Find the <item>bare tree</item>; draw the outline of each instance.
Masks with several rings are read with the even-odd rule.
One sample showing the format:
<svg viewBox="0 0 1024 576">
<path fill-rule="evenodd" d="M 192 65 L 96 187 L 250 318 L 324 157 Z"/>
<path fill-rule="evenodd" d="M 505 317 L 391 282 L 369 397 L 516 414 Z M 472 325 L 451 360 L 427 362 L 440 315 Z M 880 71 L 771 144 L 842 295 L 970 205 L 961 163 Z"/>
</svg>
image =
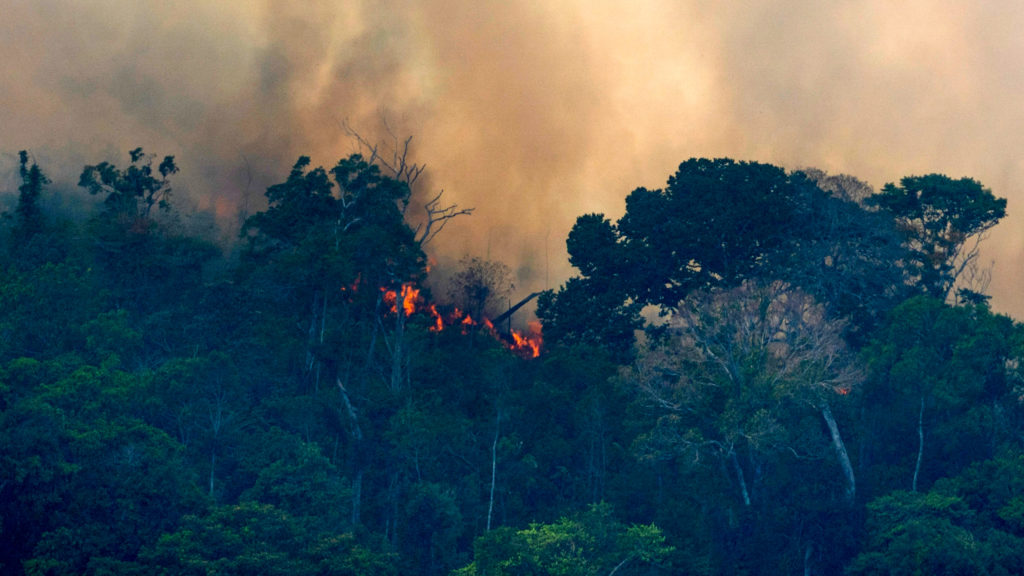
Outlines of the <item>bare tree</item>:
<svg viewBox="0 0 1024 576">
<path fill-rule="evenodd" d="M 449 296 L 454 304 L 462 308 L 478 322 L 485 317 L 495 317 L 510 293 L 512 288 L 511 270 L 504 263 L 466 256 L 459 261 L 459 271 L 452 277 L 449 289 Z"/>
<path fill-rule="evenodd" d="M 831 407 L 834 400 L 850 394 L 862 379 L 842 339 L 842 322 L 828 321 L 823 308 L 808 295 L 781 282 L 766 284 L 748 282 L 729 291 L 713 290 L 695 294 L 680 306 L 678 313 L 671 321 L 671 335 L 664 341 L 644 349 L 624 377 L 660 415 L 645 444 L 653 453 L 684 454 L 698 462 L 707 453 L 723 459 L 731 469 L 745 505 L 750 505 L 753 497 L 743 462 L 755 462 L 773 453 L 789 452 L 799 457 L 813 457 L 815 441 L 791 429 L 793 407 L 815 410 L 825 420 L 832 448 L 840 466 L 845 500 L 851 503 L 855 495 L 855 474 Z"/>
<path fill-rule="evenodd" d="M 381 120 L 387 134 L 386 142 L 379 144 L 372 143 L 346 121 L 341 124 L 347 135 L 355 140 L 361 154 L 365 156 L 369 163 L 379 166 L 392 178 L 405 183 L 408 188 L 408 195 L 402 199 L 402 210 L 404 214 L 408 208 L 417 181 L 425 170 L 425 165 L 412 162 L 410 155 L 412 136 L 401 139 L 397 136 L 385 118 Z M 416 224 L 415 229 L 416 240 L 422 246 L 428 243 L 441 232 L 448 222 L 459 216 L 472 214 L 474 208 L 459 208 L 457 204 L 444 205 L 442 201 L 444 191 L 442 190 L 423 204 L 425 219 Z"/>
</svg>

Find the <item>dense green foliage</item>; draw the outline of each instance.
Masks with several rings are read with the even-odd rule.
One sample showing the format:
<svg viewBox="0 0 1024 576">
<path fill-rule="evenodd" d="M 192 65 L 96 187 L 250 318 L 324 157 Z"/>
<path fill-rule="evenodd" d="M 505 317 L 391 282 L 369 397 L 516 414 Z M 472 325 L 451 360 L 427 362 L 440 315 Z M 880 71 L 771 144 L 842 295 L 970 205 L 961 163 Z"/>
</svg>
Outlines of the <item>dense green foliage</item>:
<svg viewBox="0 0 1024 576">
<path fill-rule="evenodd" d="M 50 179 L 22 152 L 16 182 L 0 184 L 16 200 L 2 222 L 0 260 L 0 572 L 16 574 L 396 574 L 521 575 L 1021 573 L 1024 569 L 1023 329 L 1014 320 L 990 312 L 983 293 L 960 276 L 973 265 L 974 243 L 1005 214 L 1005 203 L 973 180 L 933 175 L 906 179 L 871 197 L 857 180 L 725 159 L 685 161 L 663 190 L 636 189 L 617 223 L 597 214 L 581 215 L 566 242 L 580 275 L 537 300 L 546 343 L 540 357 L 515 353 L 498 333 L 462 320 L 455 307 L 484 317 L 510 281 L 507 266 L 466 256 L 447 290 L 431 286 L 422 243 L 404 215 L 413 190 L 358 154 L 326 170 L 303 158 L 266 195 L 266 208 L 246 219 L 236 246 L 222 246 L 179 227 L 169 190 L 178 166 L 135 149 L 126 168 L 106 162 L 84 168 L 79 185 L 104 201 L 83 221 L 64 221 L 45 209 Z M 656 323 L 640 315 L 646 305 L 663 313 Z"/>
</svg>

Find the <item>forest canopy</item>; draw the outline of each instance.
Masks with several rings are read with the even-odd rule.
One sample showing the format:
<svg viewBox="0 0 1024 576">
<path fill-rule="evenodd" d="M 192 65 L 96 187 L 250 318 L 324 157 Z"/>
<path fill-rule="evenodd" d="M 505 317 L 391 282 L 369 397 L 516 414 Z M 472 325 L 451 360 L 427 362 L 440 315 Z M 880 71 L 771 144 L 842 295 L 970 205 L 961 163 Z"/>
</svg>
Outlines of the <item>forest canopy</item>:
<svg viewBox="0 0 1024 576">
<path fill-rule="evenodd" d="M 1018 322 L 989 309 L 977 246 L 1006 213 L 1006 201 L 973 179 L 934 174 L 906 177 L 875 192 L 855 178 L 723 158 L 685 160 L 662 189 L 637 188 L 625 196 L 625 214 L 615 222 L 601 214 L 581 214 L 565 241 L 576 276 L 538 298 L 539 326 L 521 330 L 503 322 L 512 312 L 510 266 L 471 254 L 452 255 L 447 285 L 437 282 L 425 246 L 437 233 L 454 234 L 468 212 L 413 187 L 420 166 L 354 154 L 325 169 L 300 156 L 228 243 L 185 227 L 171 187 L 183 166 L 137 147 L 123 163 L 105 161 L 83 167 L 76 191 L 62 193 L 96 209 L 78 220 L 47 207 L 57 183 L 24 151 L 14 181 L 0 183 L 10 200 L 0 232 L 0 571 L 14 574 L 780 574 L 1021 573 L 1024 569 L 1024 405 L 1024 331 Z"/>
</svg>

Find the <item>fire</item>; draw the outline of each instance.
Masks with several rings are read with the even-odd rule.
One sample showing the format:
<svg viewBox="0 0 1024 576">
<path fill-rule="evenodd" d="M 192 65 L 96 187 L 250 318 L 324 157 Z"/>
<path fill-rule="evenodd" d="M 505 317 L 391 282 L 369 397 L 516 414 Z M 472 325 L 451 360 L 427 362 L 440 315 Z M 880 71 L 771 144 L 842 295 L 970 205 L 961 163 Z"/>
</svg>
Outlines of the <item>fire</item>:
<svg viewBox="0 0 1024 576">
<path fill-rule="evenodd" d="M 484 318 L 478 321 L 457 307 L 453 307 L 451 314 L 443 315 L 434 304 L 427 304 L 421 294 L 421 290 L 410 283 L 404 283 L 398 291 L 381 288 L 384 303 L 390 307 L 390 313 L 397 314 L 400 306 L 405 317 L 421 314 L 428 317 L 431 323 L 427 330 L 434 332 L 441 332 L 447 327 L 458 326 L 463 334 L 475 327 L 504 343 L 508 349 L 522 356 L 532 358 L 539 357 L 542 345 L 541 324 L 535 321 L 529 323 L 527 331 L 511 330 L 507 337 L 500 334 L 490 319 Z M 358 280 L 350 289 L 354 291 L 358 285 Z"/>
<path fill-rule="evenodd" d="M 511 330 L 511 336 L 513 340 L 512 346 L 512 350 L 526 354 L 533 358 L 539 358 L 542 342 L 541 324 L 537 321 L 531 321 L 528 325 L 528 332 L 524 334 L 516 330 Z"/>
<path fill-rule="evenodd" d="M 444 328 L 444 324 L 443 319 L 437 310 L 435 305 L 432 304 L 427 307 L 427 312 L 434 320 L 434 325 L 430 329 L 431 331 L 438 332 L 442 331 Z"/>
<path fill-rule="evenodd" d="M 398 313 L 398 299 L 400 294 L 402 307 L 405 316 L 408 317 L 415 313 L 417 308 L 417 303 L 420 299 L 420 288 L 414 288 L 409 282 L 402 285 L 400 292 L 380 288 L 384 294 L 384 302 L 390 305 L 392 313 Z"/>
</svg>

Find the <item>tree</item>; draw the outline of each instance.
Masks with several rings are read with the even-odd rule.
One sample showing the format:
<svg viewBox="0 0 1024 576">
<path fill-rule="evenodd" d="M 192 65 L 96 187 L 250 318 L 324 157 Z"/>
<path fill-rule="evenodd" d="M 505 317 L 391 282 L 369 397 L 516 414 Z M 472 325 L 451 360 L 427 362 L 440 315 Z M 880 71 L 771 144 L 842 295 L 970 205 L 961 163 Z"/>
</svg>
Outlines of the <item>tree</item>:
<svg viewBox="0 0 1024 576">
<path fill-rule="evenodd" d="M 202 267 L 217 255 L 218 251 L 210 242 L 174 234 L 157 216 L 153 209 L 166 214 L 171 212 L 171 194 L 170 177 L 179 171 L 173 156 L 166 156 L 154 167 L 155 156 L 145 153 L 141 147 L 130 151 L 131 165 L 122 169 L 109 162 L 85 166 L 79 178 L 79 185 L 91 194 L 104 196 L 103 209 L 89 221 L 88 227 L 97 264 L 106 274 L 106 281 L 120 304 L 137 313 L 147 313 L 169 301 L 177 303 L 190 301 L 201 278 Z"/>
<path fill-rule="evenodd" d="M 374 145 L 361 134 L 346 123 L 342 124 L 346 133 L 358 143 L 360 152 L 370 164 L 378 166 L 391 178 L 406 185 L 407 193 L 401 200 L 401 213 L 405 216 L 418 180 L 427 167 L 410 159 L 412 135 L 400 141 L 385 118 L 381 119 L 389 138 L 388 142 Z M 440 233 L 449 222 L 460 216 L 471 215 L 475 208 L 458 208 L 457 204 L 442 204 L 443 190 L 421 204 L 424 210 L 423 217 L 414 227 L 415 240 L 422 248 Z"/>
<path fill-rule="evenodd" d="M 359 543 L 353 535 L 345 533 L 310 533 L 309 526 L 272 505 L 247 502 L 241 504 L 215 507 L 207 514 L 186 516 L 179 530 L 163 535 L 156 544 L 143 552 L 140 564 L 170 574 L 217 574 L 241 576 L 251 574 L 314 576 L 320 574 L 335 574 L 347 576 L 362 576 L 395 574 L 394 556 L 390 553 L 373 550 Z"/>
<path fill-rule="evenodd" d="M 921 494 L 898 491 L 868 504 L 868 528 L 869 536 L 866 550 L 855 559 L 849 569 L 851 575 L 977 574 L 986 573 L 975 536 L 970 529 L 970 511 L 960 498 L 935 493 Z"/>
<path fill-rule="evenodd" d="M 948 299 L 962 273 L 977 259 L 979 245 L 985 235 L 1005 214 L 1006 200 L 995 196 L 978 182 L 969 178 L 954 180 L 939 173 L 923 176 L 910 176 L 902 179 L 899 186 L 889 183 L 868 201 L 891 214 L 903 233 L 910 256 L 904 266 L 910 276 L 911 283 L 924 293 L 941 300 Z"/>
<path fill-rule="evenodd" d="M 51 182 L 34 161 L 29 167 L 29 157 L 27 151 L 19 151 L 19 159 L 20 163 L 19 172 L 22 182 L 19 188 L 19 196 L 15 212 L 15 222 L 11 234 L 11 248 L 20 251 L 25 249 L 36 235 L 44 230 L 45 222 L 42 210 L 39 204 L 43 188 Z"/>
<path fill-rule="evenodd" d="M 579 217 L 567 240 L 570 262 L 580 270 L 581 278 L 539 304 L 544 322 L 558 318 L 553 332 L 576 336 L 586 331 L 587 316 L 570 314 L 569 310 L 589 306 L 600 319 L 616 314 L 632 317 L 631 309 L 651 305 L 672 313 L 692 290 L 736 286 L 748 280 L 784 280 L 817 297 L 832 318 L 850 317 L 849 332 L 868 333 L 885 310 L 894 306 L 901 294 L 892 289 L 904 282 L 894 264 L 904 257 L 888 219 L 874 215 L 857 201 L 864 191 L 850 178 L 827 179 L 822 173 L 787 172 L 772 165 L 721 159 L 691 159 L 681 164 L 664 189 L 638 188 L 627 196 L 625 214 L 614 224 L 597 213 Z M 616 339 L 624 335 L 617 329 L 602 339 Z M 574 328 L 572 316 L 583 325 Z"/>
<path fill-rule="evenodd" d="M 305 367 L 307 373 L 319 375 L 314 349 L 323 347 L 329 340 L 328 315 L 341 313 L 371 329 L 375 343 L 383 295 L 378 289 L 399 289 L 405 283 L 418 281 L 424 273 L 426 259 L 412 229 L 405 222 L 399 204 L 409 196 L 407 184 L 382 175 L 380 169 L 356 154 L 340 161 L 329 173 L 322 168 L 309 169 L 310 159 L 303 156 L 296 162 L 286 182 L 269 187 L 267 191 L 268 209 L 247 219 L 241 232 L 248 242 L 243 258 L 245 266 L 242 270 L 254 284 L 259 296 L 275 313 L 288 312 L 308 318 L 307 328 L 301 336 L 306 340 Z M 404 316 L 398 315 L 396 330 L 404 328 Z M 392 355 L 402 360 L 402 348 L 398 344 Z M 343 297 L 352 301 L 350 306 L 337 296 L 346 287 Z M 392 374 L 394 382 L 402 381 L 401 373 Z"/>
<path fill-rule="evenodd" d="M 78 183 L 92 195 L 104 194 L 104 217 L 117 223 L 123 228 L 137 234 L 145 234 L 151 223 L 150 213 L 153 207 L 163 210 L 169 210 L 171 189 L 169 185 L 169 176 L 179 171 L 173 156 L 165 156 L 154 172 L 153 164 L 154 156 L 145 154 L 141 147 L 130 151 L 131 165 L 123 170 L 108 162 L 85 166 Z"/>
<path fill-rule="evenodd" d="M 329 172 L 321 167 L 310 169 L 310 158 L 300 157 L 285 182 L 267 188 L 268 209 L 247 218 L 241 233 L 248 242 L 242 257 L 241 276 L 249 285 L 265 326 L 277 326 L 279 343 L 302 356 L 291 360 L 291 366 L 301 366 L 301 371 L 285 376 L 311 385 L 318 394 L 321 380 L 336 382 L 336 408 L 339 427 L 349 439 L 347 476 L 352 480 L 352 523 L 360 525 L 363 478 L 371 463 L 370 420 L 375 414 L 364 409 L 372 397 L 390 407 L 408 383 L 409 346 L 404 305 L 397 301 L 393 315 L 383 298 L 388 291 L 407 298 L 405 287 L 417 284 L 425 273 L 426 259 L 415 232 L 404 219 L 403 208 L 410 195 L 408 183 L 384 175 L 381 169 L 357 154 L 341 159 Z M 381 391 L 374 387 L 383 378 L 388 385 Z"/>
<path fill-rule="evenodd" d="M 548 524 L 532 524 L 526 529 L 501 528 L 478 538 L 474 544 L 474 562 L 453 573 L 459 576 L 473 576 L 487 574 L 502 576 L 529 574 L 552 576 L 588 576 L 644 573 L 635 571 L 639 566 L 659 566 L 667 560 L 675 549 L 665 543 L 665 538 L 660 529 L 652 524 L 624 526 L 613 517 L 610 505 L 596 503 L 583 513 Z"/>
<path fill-rule="evenodd" d="M 512 288 L 511 270 L 501 262 L 483 260 L 479 258 L 466 256 L 459 261 L 459 270 L 450 281 L 449 296 L 454 304 L 462 308 L 475 320 L 479 322 L 486 318 L 492 318 L 497 316 Z"/>
<path fill-rule="evenodd" d="M 870 502 L 867 507 L 867 537 L 859 555 L 851 562 L 847 573 L 854 575 L 885 574 L 1018 574 L 1024 567 L 1024 501 L 1021 497 L 1024 460 L 1014 448 L 999 454 L 996 458 L 975 463 L 957 475 L 942 479 L 926 492 L 895 491 Z"/>
<path fill-rule="evenodd" d="M 917 296 L 898 306 L 864 352 L 869 374 L 865 388 L 865 400 L 875 406 L 886 406 L 885 414 L 869 413 L 866 428 L 868 439 L 867 464 L 888 471 L 882 480 L 888 488 L 902 487 L 916 492 L 923 482 L 931 481 L 975 460 L 992 456 L 1001 436 L 999 418 L 1011 408 L 1006 402 L 1010 389 L 1008 372 L 1016 330 L 1011 319 L 993 314 L 983 307 L 950 305 L 929 296 Z"/>
<path fill-rule="evenodd" d="M 542 321 L 546 348 L 556 347 L 571 348 L 582 346 L 599 350 L 614 362 L 627 363 L 632 359 L 636 331 L 642 327 L 643 321 L 640 315 L 641 305 L 635 302 L 624 302 L 620 293 L 602 288 L 599 280 L 588 278 L 571 278 L 557 291 L 544 291 L 538 299 L 537 316 Z"/>
<path fill-rule="evenodd" d="M 805 195 L 811 217 L 811 234 L 798 245 L 789 265 L 789 270 L 780 276 L 813 296 L 825 307 L 830 317 L 847 319 L 844 337 L 856 348 L 865 345 L 876 327 L 882 323 L 887 313 L 907 297 L 905 273 L 898 263 L 907 259 L 907 251 L 902 245 L 902 237 L 889 214 L 865 203 L 873 192 L 869 185 L 850 175 L 831 175 L 817 169 L 806 169 L 791 176 L 797 178 L 802 174 L 802 186 L 819 188 L 823 194 L 811 189 Z"/>
<path fill-rule="evenodd" d="M 626 380 L 638 390 L 641 400 L 662 414 L 647 438 L 649 449 L 679 451 L 698 461 L 705 452 L 728 461 L 745 505 L 750 507 L 752 495 L 743 461 L 755 463 L 766 455 L 783 451 L 813 453 L 815 442 L 791 426 L 795 418 L 787 412 L 805 407 L 821 414 L 839 467 L 845 501 L 853 502 L 856 486 L 853 468 L 831 407 L 833 403 L 851 394 L 861 379 L 841 338 L 842 323 L 827 320 L 821 307 L 807 295 L 778 281 L 767 285 L 748 282 L 732 290 L 703 292 L 691 296 L 671 323 L 672 331 L 666 340 L 642 351 L 639 359 L 626 374 Z"/>
<path fill-rule="evenodd" d="M 80 574 L 96 559 L 130 559 L 162 533 L 176 525 L 181 515 L 203 503 L 186 465 L 180 445 L 162 431 L 151 426 L 137 416 L 146 396 L 146 379 L 109 366 L 69 365 L 67 358 L 45 362 L 18 361 L 9 365 L 18 383 L 18 394 L 8 399 L 13 402 L 0 413 L 2 477 L 0 481 L 0 514 L 4 522 L 2 549 L 21 554 L 27 573 Z"/>
</svg>

